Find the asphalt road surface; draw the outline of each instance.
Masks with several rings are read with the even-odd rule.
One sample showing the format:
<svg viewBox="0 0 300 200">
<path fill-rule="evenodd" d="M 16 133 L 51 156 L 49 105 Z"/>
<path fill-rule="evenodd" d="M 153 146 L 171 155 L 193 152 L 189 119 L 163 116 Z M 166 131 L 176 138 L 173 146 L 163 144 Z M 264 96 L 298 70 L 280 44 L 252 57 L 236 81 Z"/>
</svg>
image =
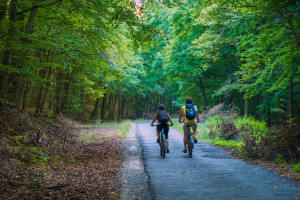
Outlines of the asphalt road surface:
<svg viewBox="0 0 300 200">
<path fill-rule="evenodd" d="M 192 158 L 188 158 L 187 154 L 183 153 L 183 134 L 171 128 L 169 133 L 170 147 L 170 153 L 166 155 L 166 159 L 160 158 L 159 146 L 156 142 L 156 127 L 150 127 L 150 121 L 136 122 L 134 131 L 141 148 L 145 172 L 140 172 L 144 175 L 146 173 L 146 179 L 148 187 L 147 191 L 141 193 L 145 194 L 148 192 L 152 194 L 149 197 L 159 200 L 173 200 L 177 199 L 181 200 L 190 199 L 213 200 L 224 199 L 237 200 L 241 199 L 246 200 L 255 200 L 300 199 L 300 185 L 294 181 L 272 171 L 265 167 L 250 165 L 243 161 L 228 156 L 226 151 L 203 142 L 198 142 L 195 146 Z M 148 197 L 142 198 L 137 195 L 134 199 L 144 199 Z M 145 187 L 145 181 L 142 181 L 143 187 Z"/>
</svg>

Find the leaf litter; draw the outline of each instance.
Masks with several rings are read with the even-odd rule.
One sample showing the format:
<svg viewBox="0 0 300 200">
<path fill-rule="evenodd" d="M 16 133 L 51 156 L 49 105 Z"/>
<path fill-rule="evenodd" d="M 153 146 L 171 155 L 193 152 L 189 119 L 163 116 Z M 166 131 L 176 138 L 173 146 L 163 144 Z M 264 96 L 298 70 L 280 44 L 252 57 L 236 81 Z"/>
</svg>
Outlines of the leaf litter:
<svg viewBox="0 0 300 200">
<path fill-rule="evenodd" d="M 18 112 L 10 105 L 0 105 L 0 157 L 1 161 L 0 166 L 0 199 L 119 199 L 120 195 L 121 181 L 121 171 L 124 160 L 124 154 L 125 146 L 121 138 L 116 131 L 109 127 L 91 125 L 79 124 L 60 116 L 51 123 L 45 123 L 46 120 L 41 117 L 34 118 L 25 113 Z"/>
</svg>

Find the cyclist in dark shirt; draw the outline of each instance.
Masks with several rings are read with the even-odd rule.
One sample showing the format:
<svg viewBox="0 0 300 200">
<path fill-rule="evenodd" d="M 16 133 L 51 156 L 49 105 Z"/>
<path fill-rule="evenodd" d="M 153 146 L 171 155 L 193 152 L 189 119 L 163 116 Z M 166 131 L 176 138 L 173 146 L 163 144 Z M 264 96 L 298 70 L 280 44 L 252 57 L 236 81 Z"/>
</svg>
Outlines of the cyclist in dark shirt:
<svg viewBox="0 0 300 200">
<path fill-rule="evenodd" d="M 159 138 L 160 132 L 161 132 L 163 128 L 164 130 L 163 132 L 165 135 L 167 147 L 167 151 L 165 152 L 169 153 L 169 138 L 168 140 L 169 124 L 166 122 L 170 121 L 172 123 L 169 125 L 173 126 L 173 124 L 172 120 L 169 115 L 165 110 L 165 106 L 162 104 L 157 108 L 159 108 L 158 112 L 157 112 L 152 121 L 151 125 L 152 127 L 154 123 L 157 119 L 158 120 L 157 131 L 157 143 L 159 142 Z"/>
</svg>

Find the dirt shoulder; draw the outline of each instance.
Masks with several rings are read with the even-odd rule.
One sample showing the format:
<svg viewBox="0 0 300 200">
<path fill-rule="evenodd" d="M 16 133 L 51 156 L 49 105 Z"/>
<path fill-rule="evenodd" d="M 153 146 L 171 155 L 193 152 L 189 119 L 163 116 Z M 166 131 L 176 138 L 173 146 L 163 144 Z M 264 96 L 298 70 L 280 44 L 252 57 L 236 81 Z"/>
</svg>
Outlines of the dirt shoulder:
<svg viewBox="0 0 300 200">
<path fill-rule="evenodd" d="M 119 136 L 117 132 L 108 127 L 101 127 L 73 124 L 73 127 L 67 133 L 67 139 L 64 141 L 64 134 L 58 129 L 46 127 L 42 124 L 31 120 L 27 114 L 18 112 L 8 107 L 0 109 L 1 114 L 0 123 L 0 199 L 119 199 L 121 190 L 121 178 L 125 149 L 124 140 Z M 40 135 L 38 145 L 36 143 L 37 132 Z"/>
</svg>

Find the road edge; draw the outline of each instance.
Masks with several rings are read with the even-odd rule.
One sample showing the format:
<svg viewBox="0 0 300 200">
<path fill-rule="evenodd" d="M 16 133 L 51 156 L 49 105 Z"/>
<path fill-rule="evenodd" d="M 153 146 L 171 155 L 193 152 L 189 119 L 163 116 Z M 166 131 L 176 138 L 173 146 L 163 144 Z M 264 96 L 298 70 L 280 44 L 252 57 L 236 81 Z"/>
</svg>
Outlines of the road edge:
<svg viewBox="0 0 300 200">
<path fill-rule="evenodd" d="M 137 123 L 131 123 L 131 129 L 125 141 L 125 148 L 126 146 L 125 155 L 125 161 L 123 166 L 121 179 L 122 183 L 120 198 L 121 200 L 144 199 L 154 200 L 155 199 L 150 189 L 149 178 L 145 170 L 143 155 L 143 151 L 139 141 Z"/>
</svg>

